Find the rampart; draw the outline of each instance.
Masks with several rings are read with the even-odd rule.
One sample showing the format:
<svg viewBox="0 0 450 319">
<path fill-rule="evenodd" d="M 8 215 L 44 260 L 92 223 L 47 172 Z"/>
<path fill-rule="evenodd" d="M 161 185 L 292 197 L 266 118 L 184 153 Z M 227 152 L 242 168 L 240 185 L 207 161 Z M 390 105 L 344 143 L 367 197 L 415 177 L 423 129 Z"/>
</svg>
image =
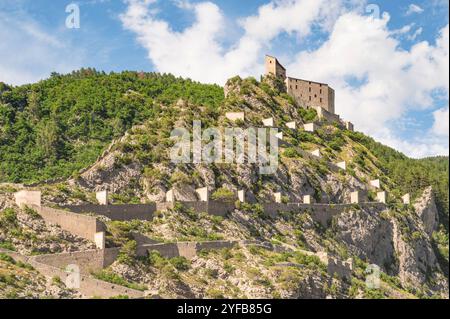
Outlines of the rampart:
<svg viewBox="0 0 450 319">
<path fill-rule="evenodd" d="M 214 201 L 202 202 L 199 201 L 195 202 L 176 202 L 156 203 L 156 209 L 160 211 L 164 211 L 169 209 L 173 209 L 177 203 L 181 204 L 185 209 L 191 209 L 196 212 L 201 213 L 207 213 L 211 215 L 225 217 L 229 213 L 235 210 L 235 204 L 233 203 Z"/>
<path fill-rule="evenodd" d="M 80 276 L 80 287 L 75 290 L 79 291 L 84 297 L 89 297 L 108 298 L 120 296 L 127 296 L 131 298 L 143 298 L 144 296 L 143 292 L 125 287 L 103 281 L 96 279 L 89 275 L 81 273 Z M 67 282 L 68 278 L 71 274 L 63 269 L 58 267 L 41 262 L 36 260 L 36 257 L 30 257 L 6 250 L 0 249 L 0 252 L 6 253 L 14 259 L 30 264 L 36 270 L 48 278 L 53 278 L 57 277 L 61 279 L 62 282 Z"/>
<path fill-rule="evenodd" d="M 265 213 L 274 218 L 281 212 L 293 212 L 306 211 L 310 213 L 314 221 L 318 222 L 325 227 L 329 226 L 328 225 L 330 220 L 335 216 L 341 213 L 347 209 L 354 207 L 354 204 L 314 204 L 292 203 L 282 204 L 284 203 L 264 203 L 262 205 Z M 374 208 L 378 210 L 382 210 L 386 208 L 386 206 L 384 203 L 374 202 L 368 202 L 366 203 L 361 203 L 359 207 L 367 207 Z"/>
<path fill-rule="evenodd" d="M 271 249 L 273 247 L 271 245 L 263 243 L 259 241 L 207 241 L 203 242 L 188 242 L 166 243 L 144 245 L 138 249 L 138 256 L 146 256 L 149 252 L 154 251 L 158 251 L 162 256 L 166 258 L 183 257 L 190 259 L 194 258 L 200 251 L 205 250 L 218 250 L 228 248 L 232 248 L 239 245 L 247 246 L 250 245 L 259 245 L 267 249 Z"/>
<path fill-rule="evenodd" d="M 98 205 L 94 204 L 82 205 L 77 206 L 73 205 L 64 206 L 61 208 L 67 209 L 75 213 L 92 213 L 107 217 L 112 220 L 118 221 L 137 220 L 150 220 L 152 219 L 157 208 L 156 202 L 149 204 L 137 204 L 115 205 Z"/>
<path fill-rule="evenodd" d="M 54 254 L 40 255 L 32 257 L 34 261 L 62 269 L 65 269 L 69 265 L 73 264 L 79 266 L 81 274 L 89 274 L 92 272 L 99 271 L 107 267 L 113 263 L 117 257 L 119 252 L 119 248 L 109 248 L 111 249 L 99 250 L 92 250 L 77 252 Z"/>
<path fill-rule="evenodd" d="M 62 229 L 67 231 L 73 234 L 91 241 L 95 241 L 95 233 L 106 231 L 106 226 L 102 222 L 98 220 L 94 217 L 75 213 L 43 206 L 42 207 L 31 205 L 30 207 L 36 210 L 42 217 L 45 221 L 59 225 Z"/>
<path fill-rule="evenodd" d="M 318 116 L 321 121 L 324 121 L 333 123 L 337 123 L 342 124 L 342 122 L 339 115 L 332 113 L 321 107 L 320 106 L 315 108 L 317 112 Z"/>
</svg>

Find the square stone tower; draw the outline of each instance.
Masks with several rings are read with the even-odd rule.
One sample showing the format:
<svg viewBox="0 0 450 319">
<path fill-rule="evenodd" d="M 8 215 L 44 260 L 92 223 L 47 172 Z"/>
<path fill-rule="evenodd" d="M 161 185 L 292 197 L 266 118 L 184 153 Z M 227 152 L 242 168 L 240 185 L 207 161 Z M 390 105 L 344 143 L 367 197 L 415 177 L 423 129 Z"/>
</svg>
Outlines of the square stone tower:
<svg viewBox="0 0 450 319">
<path fill-rule="evenodd" d="M 280 78 L 284 81 L 286 80 L 286 69 L 280 64 L 276 58 L 268 55 L 266 55 L 265 60 L 265 75 L 273 75 Z"/>
</svg>

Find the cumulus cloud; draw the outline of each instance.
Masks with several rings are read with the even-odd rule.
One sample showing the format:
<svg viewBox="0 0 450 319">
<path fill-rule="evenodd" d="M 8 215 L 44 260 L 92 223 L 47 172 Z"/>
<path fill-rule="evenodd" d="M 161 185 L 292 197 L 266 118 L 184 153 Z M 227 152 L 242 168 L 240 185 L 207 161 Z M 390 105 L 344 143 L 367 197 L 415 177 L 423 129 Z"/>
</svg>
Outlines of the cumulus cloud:
<svg viewBox="0 0 450 319">
<path fill-rule="evenodd" d="M 287 68 L 294 74 L 300 74 L 330 83 L 336 90 L 337 112 L 356 123 L 358 128 L 371 135 L 414 156 L 422 156 L 427 144 L 422 140 L 423 146 L 412 148 L 406 143 L 399 143 L 395 136 L 395 121 L 402 118 L 409 110 L 431 108 L 434 103 L 434 96 L 438 91 L 448 96 L 449 84 L 449 56 L 448 43 L 449 29 L 448 25 L 442 29 L 436 43 L 418 42 L 409 51 L 401 49 L 399 41 L 393 37 L 393 33 L 387 27 L 390 17 L 386 13 L 381 20 L 352 13 L 347 13 L 338 19 L 328 41 L 315 51 L 300 53 L 293 64 Z M 438 143 L 435 148 L 428 147 L 429 152 L 448 149 L 448 141 L 433 139 L 433 143 Z"/>
<path fill-rule="evenodd" d="M 360 0 L 345 1 L 341 0 L 283 0 L 273 1 L 259 7 L 257 14 L 240 19 L 239 24 L 244 31 L 243 36 L 230 47 L 224 47 L 221 40 L 228 32 L 225 26 L 225 16 L 218 6 L 211 2 L 192 3 L 185 0 L 176 1 L 179 8 L 192 11 L 195 21 L 191 26 L 181 31 L 174 31 L 166 21 L 159 19 L 153 5 L 158 1 L 152 0 L 127 0 L 128 7 L 125 13 L 120 16 L 125 28 L 135 33 L 140 44 L 148 50 L 148 55 L 158 71 L 167 72 L 205 82 L 224 84 L 227 79 L 237 74 L 244 76 L 259 74 L 262 70 L 260 60 L 263 50 L 270 47 L 270 42 L 281 33 L 293 34 L 300 38 L 309 35 L 313 27 L 326 30 L 331 28 L 338 16 L 349 8 L 354 8 L 364 2 Z"/>
<path fill-rule="evenodd" d="M 448 106 L 445 108 L 443 108 L 433 112 L 434 120 L 434 124 L 432 128 L 432 132 L 437 135 L 440 136 L 447 137 L 448 139 L 449 133 L 449 108 Z"/>
<path fill-rule="evenodd" d="M 47 32 L 31 19 L 25 16 L 18 17 L 11 17 L 0 12 L 0 80 L 9 84 L 17 85 L 34 82 L 49 76 L 51 72 L 68 72 L 81 66 L 81 58 L 78 50 L 70 46 L 61 38 Z"/>
<path fill-rule="evenodd" d="M 418 5 L 414 4 L 410 4 L 406 13 L 408 15 L 415 14 L 419 14 L 423 12 L 425 10 Z"/>
<path fill-rule="evenodd" d="M 448 140 L 441 138 L 446 127 L 441 117 L 443 110 L 435 111 L 435 124 L 425 132 L 404 139 L 399 137 L 396 121 L 400 120 L 411 110 L 427 110 L 433 107 L 436 96 L 448 97 L 449 81 L 448 25 L 442 29 L 435 43 L 422 42 L 416 43 L 408 50 L 401 49 L 399 36 L 414 42 L 424 29 L 418 28 L 412 34 L 414 23 L 397 30 L 390 30 L 388 26 L 390 16 L 385 13 L 380 19 L 361 15 L 365 1 L 316 0 L 275 0 L 259 7 L 256 14 L 240 19 L 237 24 L 243 29 L 242 36 L 231 46 L 225 47 L 221 38 L 227 31 L 224 27 L 225 15 L 216 4 L 209 2 L 191 2 L 184 0 L 177 0 L 178 8 L 192 11 L 196 21 L 189 27 L 181 31 L 174 31 L 168 22 L 159 18 L 155 9 L 156 0 L 128 0 L 127 10 L 121 17 L 124 27 L 136 34 L 139 42 L 147 49 L 149 57 L 159 72 L 167 72 L 205 82 L 223 84 L 228 78 L 237 74 L 242 76 L 262 74 L 261 56 L 270 49 L 273 40 L 283 34 L 298 41 L 308 39 L 313 30 L 320 30 L 330 35 L 316 50 L 303 51 L 293 56 L 286 55 L 288 75 L 330 83 L 336 90 L 337 112 L 355 123 L 357 128 L 385 143 L 416 157 L 438 154 L 448 154 Z M 424 9 L 412 4 L 409 9 L 413 13 L 420 13 Z"/>
</svg>

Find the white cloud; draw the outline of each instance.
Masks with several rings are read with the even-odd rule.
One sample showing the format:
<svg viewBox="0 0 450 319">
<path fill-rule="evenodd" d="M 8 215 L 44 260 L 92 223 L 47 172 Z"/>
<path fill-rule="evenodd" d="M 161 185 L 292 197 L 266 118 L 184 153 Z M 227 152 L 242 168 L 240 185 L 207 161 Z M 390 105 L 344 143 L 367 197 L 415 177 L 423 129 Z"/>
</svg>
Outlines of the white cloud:
<svg viewBox="0 0 450 319">
<path fill-rule="evenodd" d="M 413 158 L 421 158 L 439 155 L 444 156 L 449 156 L 449 149 L 448 144 L 443 143 L 442 139 L 431 136 L 424 137 L 411 140 L 402 139 L 392 135 L 387 135 L 382 137 L 378 137 L 377 140 L 384 144 L 388 145 L 399 151 L 403 152 Z"/>
<path fill-rule="evenodd" d="M 435 134 L 439 136 L 447 137 L 448 139 L 449 133 L 449 107 L 447 106 L 448 107 L 444 108 L 438 110 L 433 113 L 434 119 L 434 124 L 432 128 L 432 132 Z"/>
<path fill-rule="evenodd" d="M 438 150 L 448 149 L 448 140 L 429 140 L 437 145 L 426 148 L 427 141 L 417 141 L 416 147 L 410 147 L 405 143 L 398 143 L 395 137 L 395 121 L 402 118 L 409 111 L 415 109 L 426 109 L 433 106 L 433 95 L 438 91 L 448 95 L 449 85 L 448 79 L 449 75 L 448 25 L 442 29 L 440 35 L 435 44 L 424 42 L 416 43 L 409 51 L 403 50 L 387 26 L 390 17 L 385 14 L 383 18 L 378 20 L 349 12 L 338 19 L 328 41 L 315 51 L 302 52 L 296 57 L 296 62 L 287 67 L 290 73 L 329 83 L 336 89 L 337 113 L 354 122 L 359 129 L 381 140 L 389 142 L 412 156 L 422 155 L 426 150 L 430 152 Z M 360 79 L 360 85 L 352 85 L 347 79 Z M 410 136 L 409 143 L 414 138 Z"/>
<path fill-rule="evenodd" d="M 389 30 L 388 25 L 390 17 L 385 13 L 381 19 L 360 15 L 364 1 L 316 0 L 287 0 L 273 1 L 259 7 L 256 14 L 239 20 L 239 24 L 244 32 L 235 44 L 227 48 L 222 45 L 221 37 L 228 31 L 224 28 L 225 16 L 218 6 L 210 2 L 191 2 L 184 0 L 177 1 L 179 7 L 194 12 L 195 21 L 191 26 L 181 31 L 174 31 L 167 22 L 158 18 L 152 5 L 157 1 L 128 0 L 128 9 L 121 17 L 124 27 L 137 35 L 137 39 L 148 51 L 148 55 L 158 71 L 167 72 L 205 82 L 224 83 L 228 78 L 237 74 L 244 76 L 262 74 L 261 56 L 271 48 L 272 41 L 283 34 L 302 41 L 310 36 L 313 28 L 329 32 L 329 38 L 316 50 L 300 52 L 297 56 L 286 56 L 289 75 L 330 83 L 336 90 L 337 112 L 355 123 L 357 128 L 394 147 L 414 157 L 448 153 L 448 141 L 440 136 L 445 125 L 437 120 L 434 127 L 416 136 L 408 136 L 407 141 L 401 138 L 395 122 L 402 119 L 408 112 L 415 109 L 426 110 L 433 107 L 435 94 L 448 95 L 449 87 L 448 24 L 441 32 L 435 43 L 422 42 L 416 43 L 408 50 L 402 49 L 398 37 L 403 36 L 412 42 L 423 32 L 421 27 L 410 34 L 415 24 L 408 25 L 398 30 Z M 418 13 L 423 9 L 413 4 L 410 9 Z"/>
<path fill-rule="evenodd" d="M 195 17 L 195 22 L 189 27 L 180 32 L 174 31 L 166 21 L 159 19 L 152 8 L 156 1 L 134 0 L 127 0 L 127 11 L 120 17 L 125 28 L 135 33 L 140 44 L 148 50 L 148 55 L 158 71 L 167 72 L 205 82 L 223 84 L 229 78 L 237 74 L 245 76 L 261 73 L 262 69 L 260 61 L 264 49 L 269 48 L 271 41 L 281 33 L 294 34 L 298 37 L 304 37 L 310 34 L 313 26 L 324 29 L 330 29 L 337 17 L 349 7 L 354 8 L 364 0 L 345 1 L 341 0 L 283 0 L 273 1 L 260 7 L 256 15 L 243 18 L 239 23 L 244 31 L 243 36 L 232 46 L 227 48 L 222 45 L 221 39 L 226 36 L 228 31 L 225 27 L 225 16 L 218 6 L 211 2 L 192 3 L 185 0 L 176 1 L 179 8 L 192 11 Z"/>
<path fill-rule="evenodd" d="M 0 12 L 0 81 L 16 85 L 34 82 L 49 76 L 51 72 L 68 72 L 81 66 L 81 58 L 79 54 L 79 50 L 75 49 L 67 44 L 62 37 L 58 37 L 43 30 L 39 25 L 29 18 L 25 16 L 8 16 Z"/>
<path fill-rule="evenodd" d="M 408 15 L 415 14 L 419 14 L 423 12 L 425 10 L 418 5 L 414 4 L 410 4 L 406 13 Z"/>
</svg>

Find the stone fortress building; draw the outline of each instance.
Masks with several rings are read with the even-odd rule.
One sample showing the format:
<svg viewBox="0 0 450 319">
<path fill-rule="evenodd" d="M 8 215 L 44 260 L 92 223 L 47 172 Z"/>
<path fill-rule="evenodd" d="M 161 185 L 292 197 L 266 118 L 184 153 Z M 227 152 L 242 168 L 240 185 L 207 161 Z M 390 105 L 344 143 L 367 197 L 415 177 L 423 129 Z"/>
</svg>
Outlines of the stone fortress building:
<svg viewBox="0 0 450 319">
<path fill-rule="evenodd" d="M 319 107 L 327 111 L 328 113 L 335 114 L 335 91 L 327 84 L 306 80 L 288 77 L 287 76 L 286 70 L 279 62 L 276 58 L 268 55 L 265 56 L 265 75 L 273 75 L 283 80 L 285 83 L 287 89 L 287 93 L 293 97 L 299 105 L 309 108 L 309 107 L 317 109 Z"/>
</svg>

